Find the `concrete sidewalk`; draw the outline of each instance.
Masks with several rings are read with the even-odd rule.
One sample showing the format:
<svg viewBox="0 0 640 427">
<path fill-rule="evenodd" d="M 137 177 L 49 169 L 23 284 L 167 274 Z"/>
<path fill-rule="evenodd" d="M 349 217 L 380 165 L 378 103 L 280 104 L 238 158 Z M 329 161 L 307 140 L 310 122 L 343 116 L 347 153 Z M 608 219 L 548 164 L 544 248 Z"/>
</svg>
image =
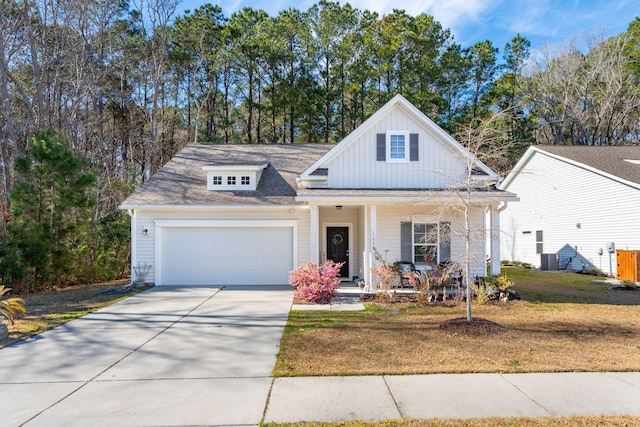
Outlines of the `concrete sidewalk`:
<svg viewBox="0 0 640 427">
<path fill-rule="evenodd" d="M 452 374 L 389 376 L 276 378 L 273 384 L 264 422 L 337 421 L 360 420 L 368 421 L 407 418 L 456 418 L 523 417 L 588 415 L 631 415 L 640 416 L 640 372 L 628 373 L 560 373 L 538 374 Z"/>
</svg>

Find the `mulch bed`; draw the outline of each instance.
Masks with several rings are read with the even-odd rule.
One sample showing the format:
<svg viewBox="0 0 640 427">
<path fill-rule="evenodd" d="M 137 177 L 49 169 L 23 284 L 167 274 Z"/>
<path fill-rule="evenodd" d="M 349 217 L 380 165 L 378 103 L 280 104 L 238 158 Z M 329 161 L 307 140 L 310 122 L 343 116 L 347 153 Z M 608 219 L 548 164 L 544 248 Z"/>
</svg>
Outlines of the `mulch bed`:
<svg viewBox="0 0 640 427">
<path fill-rule="evenodd" d="M 457 318 L 446 320 L 439 325 L 441 329 L 453 332 L 458 332 L 471 335 L 480 335 L 493 334 L 505 331 L 504 327 L 496 323 L 486 319 L 480 318 L 473 318 L 469 322 L 465 316 L 461 318 Z"/>
</svg>

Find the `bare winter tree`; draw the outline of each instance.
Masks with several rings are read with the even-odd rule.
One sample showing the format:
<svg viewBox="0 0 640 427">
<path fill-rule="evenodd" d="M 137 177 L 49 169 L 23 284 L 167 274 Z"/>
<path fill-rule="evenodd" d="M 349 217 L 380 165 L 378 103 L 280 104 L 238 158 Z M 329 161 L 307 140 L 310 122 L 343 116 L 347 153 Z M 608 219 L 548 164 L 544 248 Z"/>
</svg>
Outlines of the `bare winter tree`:
<svg viewBox="0 0 640 427">
<path fill-rule="evenodd" d="M 464 244 L 464 250 L 461 262 L 464 275 L 464 284 L 466 292 L 466 308 L 467 322 L 472 320 L 471 300 L 473 295 L 472 290 L 471 265 L 486 261 L 477 259 L 476 251 L 472 247 L 479 242 L 484 242 L 485 236 L 484 222 L 481 226 L 473 220 L 473 212 L 484 211 L 487 207 L 487 201 L 482 196 L 488 192 L 496 191 L 497 180 L 483 173 L 478 167 L 482 165 L 487 165 L 498 173 L 508 167 L 508 153 L 513 144 L 494 122 L 503 119 L 504 112 L 497 112 L 487 119 L 475 121 L 461 129 L 455 138 L 466 148 L 466 153 L 460 153 L 456 157 L 464 162 L 466 167 L 464 174 L 456 177 L 457 185 L 451 190 L 455 196 L 451 202 L 445 204 L 443 208 L 462 213 L 464 224 L 461 231 Z M 496 234 L 499 230 L 489 230 Z"/>
<path fill-rule="evenodd" d="M 619 36 L 606 39 L 601 36 L 587 36 L 586 40 L 589 50 L 587 54 L 580 53 L 576 41 L 568 41 L 559 49 L 549 45 L 543 51 L 537 62 L 532 65 L 530 76 L 524 83 L 532 112 L 541 119 L 536 132 L 536 139 L 541 143 L 581 145 L 612 145 L 628 143 L 638 132 L 640 113 L 640 88 L 627 63 L 627 53 L 625 49 L 628 44 L 629 36 L 626 32 Z"/>
</svg>

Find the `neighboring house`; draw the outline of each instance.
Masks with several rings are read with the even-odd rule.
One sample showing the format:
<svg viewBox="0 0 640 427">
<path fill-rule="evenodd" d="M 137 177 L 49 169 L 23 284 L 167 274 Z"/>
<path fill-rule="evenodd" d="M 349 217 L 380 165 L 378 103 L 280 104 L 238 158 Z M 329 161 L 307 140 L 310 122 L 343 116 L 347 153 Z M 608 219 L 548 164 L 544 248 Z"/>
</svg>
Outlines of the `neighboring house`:
<svg viewBox="0 0 640 427">
<path fill-rule="evenodd" d="M 485 238 L 491 238 L 490 248 L 495 254 L 499 249 L 499 204 L 516 199 L 515 195 L 494 189 L 499 177 L 485 165 L 475 159 L 457 142 L 399 94 L 338 144 L 188 145 L 122 204 L 120 208 L 129 210 L 132 220 L 132 266 L 146 264 L 152 267 L 147 281 L 160 285 L 239 284 L 287 284 L 288 272 L 302 262 L 345 261 L 340 276 L 349 280 L 357 276 L 375 285 L 370 268 L 376 264 L 375 249 L 389 261 L 413 261 L 420 269 L 450 260 L 462 261 L 465 251 L 463 202 L 465 177 L 469 168 L 474 189 L 470 194 L 472 275 L 486 275 Z M 495 255 L 492 269 L 498 272 L 500 256 Z M 493 233 L 489 233 L 485 221 L 487 211 L 491 213 L 489 223 Z"/>
<path fill-rule="evenodd" d="M 501 255 L 506 260 L 527 262 L 537 266 L 542 265 L 541 254 L 548 254 L 558 262 L 556 266 L 553 261 L 544 267 L 580 271 L 598 268 L 609 274 L 616 275 L 616 258 L 615 249 L 640 249 L 640 223 L 637 218 L 640 212 L 640 146 L 531 146 L 526 152 L 500 187 L 506 191 L 518 193 L 519 203 L 509 205 L 502 214 Z"/>
</svg>

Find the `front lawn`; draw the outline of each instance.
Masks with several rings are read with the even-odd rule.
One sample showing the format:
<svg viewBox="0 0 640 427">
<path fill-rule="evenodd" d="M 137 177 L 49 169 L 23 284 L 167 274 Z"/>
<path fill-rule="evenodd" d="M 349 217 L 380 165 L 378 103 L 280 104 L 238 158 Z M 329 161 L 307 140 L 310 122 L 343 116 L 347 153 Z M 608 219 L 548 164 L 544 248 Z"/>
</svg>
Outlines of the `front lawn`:
<svg viewBox="0 0 640 427">
<path fill-rule="evenodd" d="M 640 291 L 609 291 L 607 286 L 592 284 L 594 277 L 568 273 L 534 273 L 520 269 L 505 269 L 506 274 L 514 277 L 516 290 L 522 294 L 524 300 L 473 306 L 474 316 L 492 321 L 499 326 L 467 334 L 455 329 L 442 329 L 442 322 L 465 315 L 465 305 L 449 303 L 420 307 L 413 303 L 391 304 L 367 303 L 365 312 L 291 311 L 274 372 L 275 376 L 406 374 L 495 372 L 616 371 L 639 371 L 640 365 Z"/>
</svg>

